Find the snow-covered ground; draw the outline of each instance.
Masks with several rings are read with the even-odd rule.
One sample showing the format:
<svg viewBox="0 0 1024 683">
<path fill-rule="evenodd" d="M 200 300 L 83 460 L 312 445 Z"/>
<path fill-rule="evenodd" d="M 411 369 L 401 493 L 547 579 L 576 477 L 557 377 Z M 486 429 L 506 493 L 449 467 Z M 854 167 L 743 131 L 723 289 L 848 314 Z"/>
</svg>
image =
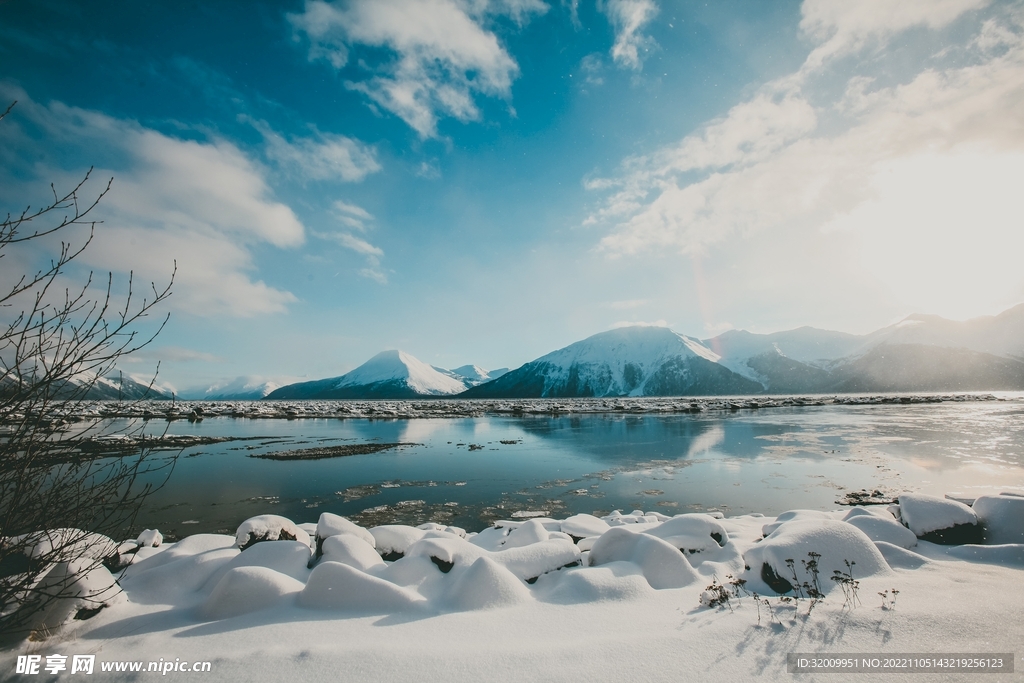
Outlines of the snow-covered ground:
<svg viewBox="0 0 1024 683">
<path fill-rule="evenodd" d="M 124 592 L 90 620 L 68 622 L 49 638 L 0 653 L 0 672 L 13 678 L 18 655 L 95 655 L 97 678 L 133 680 L 139 676 L 101 672 L 104 662 L 211 662 L 202 680 L 517 681 L 701 681 L 792 680 L 786 666 L 788 652 L 811 652 L 850 655 L 868 653 L 1024 653 L 1024 496 L 988 496 L 970 505 L 917 495 L 902 498 L 900 506 L 788 512 L 776 518 L 642 513 L 508 520 L 476 534 L 441 525 L 360 527 L 330 513 L 303 525 L 270 514 L 245 521 L 235 536 L 199 535 L 159 546 L 159 534 L 145 533 L 119 582 Z M 913 528 L 922 533 L 978 523 L 979 544 L 940 545 L 916 538 Z M 919 674 L 913 680 L 969 680 L 974 674 Z M 780 596 L 780 589 L 802 583 L 802 599 Z M 1015 674 L 995 675 L 991 680 L 1021 679 L 1024 663 L 1018 659 Z M 871 674 L 870 680 L 903 680 L 904 674 Z M 99 591 L 103 568 L 84 582 Z M 806 680 L 833 680 L 832 676 L 809 675 Z"/>
</svg>

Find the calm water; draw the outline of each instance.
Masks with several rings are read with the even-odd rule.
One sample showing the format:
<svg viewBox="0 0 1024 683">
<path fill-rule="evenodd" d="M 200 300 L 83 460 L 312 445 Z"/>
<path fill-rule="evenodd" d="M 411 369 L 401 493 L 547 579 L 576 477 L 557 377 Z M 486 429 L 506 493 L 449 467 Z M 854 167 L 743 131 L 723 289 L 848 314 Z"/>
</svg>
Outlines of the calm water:
<svg viewBox="0 0 1024 683">
<path fill-rule="evenodd" d="M 756 512 L 772 515 L 793 508 L 833 509 L 845 492 L 866 489 L 895 493 L 906 490 L 974 496 L 1005 490 L 1024 492 L 1024 401 L 1016 398 L 1004 401 L 903 406 L 823 406 L 705 415 L 600 415 L 394 420 L 257 420 L 220 417 L 193 424 L 179 420 L 168 425 L 168 433 L 242 437 L 251 439 L 189 448 L 180 453 L 169 481 L 148 502 L 138 522 L 172 537 L 207 531 L 233 532 L 239 522 L 255 514 L 276 513 L 300 522 L 316 521 L 321 511 L 338 512 L 364 524 L 442 522 L 474 530 L 519 511 L 542 511 L 555 516 L 639 509 L 668 513 L 720 510 L 728 515 Z M 416 443 L 400 450 L 313 461 L 275 461 L 247 457 L 253 453 L 372 441 Z"/>
</svg>

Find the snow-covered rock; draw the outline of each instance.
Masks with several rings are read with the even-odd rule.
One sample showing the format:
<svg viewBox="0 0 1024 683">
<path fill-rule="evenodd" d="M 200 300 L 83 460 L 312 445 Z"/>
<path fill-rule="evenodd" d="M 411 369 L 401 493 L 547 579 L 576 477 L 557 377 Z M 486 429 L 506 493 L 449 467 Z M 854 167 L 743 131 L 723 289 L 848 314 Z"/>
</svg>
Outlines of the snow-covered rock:
<svg viewBox="0 0 1024 683">
<path fill-rule="evenodd" d="M 585 513 L 571 516 L 561 522 L 560 527 L 561 531 L 579 539 L 595 536 L 599 536 L 610 528 L 607 522 L 597 517 Z"/>
<path fill-rule="evenodd" d="M 930 541 L 945 544 L 958 544 L 982 541 L 982 530 L 978 523 L 977 515 L 971 507 L 957 501 L 924 494 L 904 493 L 899 496 L 900 513 L 902 522 L 919 538 Z"/>
<path fill-rule="evenodd" d="M 158 547 L 162 544 L 163 540 L 162 534 L 157 529 L 147 529 L 141 532 L 136 541 L 139 547 Z"/>
<path fill-rule="evenodd" d="M 350 534 L 339 534 L 327 537 L 323 542 L 322 549 L 323 561 L 337 562 L 351 566 L 362 571 L 368 571 L 376 567 L 380 567 L 385 565 L 384 561 L 372 545 L 360 537 Z"/>
<path fill-rule="evenodd" d="M 46 573 L 35 587 L 37 594 L 58 596 L 44 601 L 38 609 L 31 609 L 23 628 L 26 636 L 29 632 L 44 633 L 54 631 L 73 619 L 88 619 L 105 607 L 124 602 L 126 598 L 110 571 L 93 558 L 81 558 L 76 560 L 58 562 Z"/>
<path fill-rule="evenodd" d="M 985 542 L 989 544 L 1024 543 L 1024 497 L 1001 494 L 996 496 L 983 496 L 976 499 L 972 508 L 984 528 Z"/>
<path fill-rule="evenodd" d="M 260 515 L 249 519 L 243 522 L 236 531 L 235 540 L 239 548 L 243 550 L 259 542 L 284 540 L 297 541 L 309 547 L 310 543 L 309 535 L 289 519 L 276 515 Z"/>
<path fill-rule="evenodd" d="M 523 603 L 533 600 L 530 592 L 519 578 L 489 556 L 480 556 L 453 582 L 446 600 L 448 607 L 458 610 L 473 610 L 505 607 Z"/>
<path fill-rule="evenodd" d="M 648 529 L 643 529 L 642 533 L 658 537 L 679 549 L 692 554 L 710 550 L 716 550 L 726 544 L 730 538 L 723 524 L 716 519 L 708 515 L 696 513 L 679 515 Z"/>
<path fill-rule="evenodd" d="M 343 534 L 349 534 L 361 539 L 372 547 L 376 547 L 376 541 L 373 535 L 366 529 L 357 525 L 345 518 L 335 514 L 325 512 L 321 514 L 316 527 L 315 535 L 317 556 L 321 555 L 321 550 L 324 540 L 332 536 Z"/>
<path fill-rule="evenodd" d="M 798 509 L 787 511 L 781 514 L 773 521 L 762 526 L 762 534 L 766 537 L 770 535 L 783 524 L 792 521 L 804 521 L 834 519 L 833 515 L 829 513 L 815 510 Z"/>
<path fill-rule="evenodd" d="M 651 587 L 656 589 L 677 588 L 688 585 L 698 580 L 699 576 L 681 552 L 672 545 L 657 537 L 635 533 L 627 528 L 611 528 L 595 542 L 589 554 L 589 566 L 598 566 L 614 562 L 624 561 L 636 564 Z"/>
<path fill-rule="evenodd" d="M 395 559 L 405 554 L 409 546 L 423 538 L 427 532 L 417 528 L 404 525 L 383 525 L 368 529 L 374 540 L 374 545 L 378 553 L 386 559 Z"/>
<path fill-rule="evenodd" d="M 891 570 L 877 547 L 862 531 L 851 524 L 833 519 L 795 519 L 782 524 L 765 539 L 747 549 L 743 556 L 745 564 L 757 575 L 766 586 L 779 593 L 788 593 L 795 583 L 814 587 L 816 577 L 807 564 L 815 560 L 811 553 L 817 554 L 817 589 L 825 595 L 836 586 L 833 576 L 850 575 L 854 581 L 879 574 L 888 574 Z"/>
</svg>

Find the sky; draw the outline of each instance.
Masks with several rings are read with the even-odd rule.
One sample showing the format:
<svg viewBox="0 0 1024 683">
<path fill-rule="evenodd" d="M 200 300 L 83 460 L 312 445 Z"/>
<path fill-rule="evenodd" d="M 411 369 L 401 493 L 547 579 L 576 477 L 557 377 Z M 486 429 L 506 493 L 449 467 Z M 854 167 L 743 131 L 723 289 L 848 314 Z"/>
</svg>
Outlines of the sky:
<svg viewBox="0 0 1024 683">
<path fill-rule="evenodd" d="M 848 0 L 673 2 L 663 0 L 312 0 L 175 2 L 8 0 L 0 2 L 0 101 L 18 103 L 0 125 L 0 209 L 12 212 L 45 203 L 50 187 L 70 188 L 94 167 L 82 196 L 94 198 L 114 179 L 95 211 L 96 236 L 65 276 L 68 285 L 112 272 L 116 291 L 174 277 L 173 294 L 161 307 L 171 318 L 156 340 L 122 365 L 142 377 L 160 364 L 158 383 L 181 392 L 241 376 L 312 379 L 341 375 L 384 349 L 399 348 L 434 366 L 514 367 L 584 337 L 625 324 L 659 324 L 704 339 L 733 328 L 767 333 L 805 325 L 864 334 L 919 312 L 960 320 L 998 313 L 1024 300 L 1024 116 L 1024 3 L 987 0 Z M 53 242 L 33 244 L 6 255 L 0 285 L 52 258 Z"/>
</svg>

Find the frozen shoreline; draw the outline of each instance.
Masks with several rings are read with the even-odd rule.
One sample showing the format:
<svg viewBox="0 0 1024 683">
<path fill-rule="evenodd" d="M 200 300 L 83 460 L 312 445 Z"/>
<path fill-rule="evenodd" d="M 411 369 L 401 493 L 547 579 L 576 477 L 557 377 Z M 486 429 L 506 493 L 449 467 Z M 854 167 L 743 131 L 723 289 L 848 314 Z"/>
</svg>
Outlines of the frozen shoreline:
<svg viewBox="0 0 1024 683">
<path fill-rule="evenodd" d="M 887 511 L 876 507 L 829 512 L 795 511 L 778 517 L 642 514 L 506 520 L 476 535 L 440 525 L 363 529 L 331 515 L 300 526 L 272 516 L 250 520 L 235 537 L 199 534 L 176 544 L 139 548 L 121 581 L 125 593 L 93 618 L 63 627 L 60 636 L 0 653 L 0 671 L 13 672 L 18 654 L 95 654 L 98 661 L 211 661 L 211 680 L 281 680 L 307 676 L 382 681 L 422 678 L 450 681 L 509 680 L 745 680 L 754 676 L 787 681 L 786 653 L 989 653 L 1018 651 L 1024 639 L 1024 594 L 1016 588 L 1024 575 L 1024 543 L 942 545 L 919 539 Z M 794 579 L 812 579 L 799 562 L 809 551 L 818 553 L 823 601 L 785 600 L 765 582 L 763 563 L 785 574 L 787 560 L 796 557 Z M 920 496 L 902 499 L 905 520 L 922 535 L 972 512 L 958 503 Z M 824 579 L 853 559 L 860 604 L 851 607 L 839 583 Z M 709 585 L 727 585 L 731 577 L 745 579 L 744 589 L 726 605 L 706 607 Z M 988 511 L 990 529 L 1003 528 L 1015 541 L 1020 521 Z M 920 674 L 914 680 L 966 680 L 971 674 Z M 238 545 L 282 532 L 295 540 L 260 542 L 239 552 Z M 1020 496 L 1007 496 L 999 505 L 1019 508 Z M 131 674 L 101 674 L 101 680 L 131 680 Z M 877 594 L 898 589 L 896 605 Z M 901 674 L 877 674 L 871 680 L 896 680 Z M 1020 672 L 993 680 L 1021 679 Z M 754 592 L 769 604 L 755 603 Z"/>
<path fill-rule="evenodd" d="M 764 409 L 824 406 L 909 405 L 1007 400 L 992 393 L 936 393 L 751 396 L 681 397 L 546 398 L 540 399 L 454 399 L 366 400 L 194 401 L 89 402 L 76 405 L 58 413 L 65 420 L 120 418 L 152 420 L 200 420 L 210 417 L 227 417 L 257 419 L 352 418 L 393 419 L 475 417 L 497 415 L 517 416 L 609 413 L 614 414 L 695 414 Z"/>
</svg>

